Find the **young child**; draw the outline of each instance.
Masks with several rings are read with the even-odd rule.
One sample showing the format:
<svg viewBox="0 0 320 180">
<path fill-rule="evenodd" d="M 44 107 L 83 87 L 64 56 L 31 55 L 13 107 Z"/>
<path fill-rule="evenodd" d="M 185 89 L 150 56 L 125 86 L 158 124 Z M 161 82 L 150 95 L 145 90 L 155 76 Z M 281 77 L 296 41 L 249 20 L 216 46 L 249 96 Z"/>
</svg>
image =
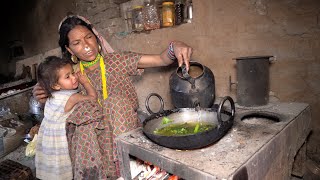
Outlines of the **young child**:
<svg viewBox="0 0 320 180">
<path fill-rule="evenodd" d="M 36 166 L 36 177 L 40 179 L 61 179 L 65 180 L 69 179 L 73 179 L 71 160 L 69 155 L 67 138 L 66 133 L 66 119 L 72 112 L 74 107 L 78 102 L 86 100 L 97 100 L 97 93 L 85 76 L 80 73 L 75 74 L 71 62 L 65 59 L 54 56 L 49 56 L 39 65 L 37 75 L 38 73 L 38 82 L 45 90 L 49 97 L 45 104 L 44 113 L 44 117 L 41 123 L 38 135 L 36 150 L 35 164 Z M 85 89 L 88 95 L 83 95 L 77 92 L 78 86 L 80 82 Z"/>
</svg>

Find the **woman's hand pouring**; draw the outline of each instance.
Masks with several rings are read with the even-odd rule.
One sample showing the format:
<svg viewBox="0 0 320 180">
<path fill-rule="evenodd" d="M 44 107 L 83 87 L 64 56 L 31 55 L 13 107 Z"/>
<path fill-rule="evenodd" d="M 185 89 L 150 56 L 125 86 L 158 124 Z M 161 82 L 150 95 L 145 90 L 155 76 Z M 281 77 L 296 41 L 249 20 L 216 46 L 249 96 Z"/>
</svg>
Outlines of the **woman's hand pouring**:
<svg viewBox="0 0 320 180">
<path fill-rule="evenodd" d="M 190 66 L 189 63 L 190 62 L 193 50 L 191 47 L 184 43 L 180 41 L 174 41 L 172 42 L 171 42 L 169 46 L 169 50 L 167 51 L 171 51 L 170 50 L 171 43 L 172 43 L 172 49 L 176 58 L 178 62 L 179 67 L 181 67 L 184 63 L 186 66 L 187 71 L 188 71 Z M 171 52 L 167 52 L 169 53 Z"/>
<path fill-rule="evenodd" d="M 176 61 L 178 62 L 179 67 L 180 67 L 184 64 L 186 65 L 186 69 L 189 70 L 190 65 L 190 61 L 193 50 L 191 47 L 184 43 L 180 41 L 174 41 L 170 42 L 168 47 L 159 55 L 151 55 L 146 54 L 142 55 L 140 59 L 138 64 L 138 68 L 145 68 L 152 67 L 167 66 L 171 64 Z"/>
</svg>

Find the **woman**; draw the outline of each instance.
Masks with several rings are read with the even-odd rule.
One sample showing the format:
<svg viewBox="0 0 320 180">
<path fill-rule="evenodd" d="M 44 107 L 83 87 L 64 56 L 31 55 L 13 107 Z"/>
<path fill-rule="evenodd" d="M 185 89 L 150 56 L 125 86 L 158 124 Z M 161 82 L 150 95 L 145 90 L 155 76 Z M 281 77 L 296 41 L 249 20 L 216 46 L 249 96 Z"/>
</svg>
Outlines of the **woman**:
<svg viewBox="0 0 320 180">
<path fill-rule="evenodd" d="M 102 109 L 103 116 L 100 115 L 92 102 L 83 103 L 78 106 L 70 116 L 67 121 L 68 140 L 71 158 L 74 165 L 74 179 L 86 177 L 95 178 L 93 177 L 108 178 L 100 174 L 113 178 L 119 175 L 118 160 L 114 138 L 120 134 L 139 127 L 137 115 L 138 101 L 136 92 L 130 78 L 133 75 L 140 75 L 145 67 L 167 66 L 177 60 L 179 65 L 185 64 L 188 70 L 190 58 L 192 53 L 192 48 L 182 42 L 176 41 L 170 43 L 167 49 L 163 51 L 160 55 L 142 55 L 135 53 L 114 53 L 111 47 L 83 17 L 77 16 L 67 16 L 61 23 L 59 27 L 59 33 L 60 37 L 59 42 L 63 55 L 76 63 L 75 70 L 79 70 L 88 77 L 89 81 L 95 88 L 98 93 L 98 101 Z M 45 102 L 47 97 L 40 86 L 36 86 L 33 91 L 34 96 L 41 102 Z M 96 119 L 103 117 L 103 122 Z"/>
</svg>

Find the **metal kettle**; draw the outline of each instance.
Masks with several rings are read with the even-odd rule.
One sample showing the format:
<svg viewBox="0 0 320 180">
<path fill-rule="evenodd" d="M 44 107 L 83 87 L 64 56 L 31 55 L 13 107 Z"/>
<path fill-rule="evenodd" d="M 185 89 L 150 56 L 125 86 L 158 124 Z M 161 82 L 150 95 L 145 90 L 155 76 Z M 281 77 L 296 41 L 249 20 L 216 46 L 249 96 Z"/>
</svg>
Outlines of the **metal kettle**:
<svg viewBox="0 0 320 180">
<path fill-rule="evenodd" d="M 171 74 L 169 84 L 170 88 L 170 92 L 173 105 L 177 108 L 193 108 L 199 106 L 203 108 L 209 108 L 213 105 L 215 97 L 215 81 L 213 73 L 209 68 L 197 62 L 191 61 L 190 66 L 188 73 L 184 65 L 176 69 L 177 70 Z"/>
</svg>

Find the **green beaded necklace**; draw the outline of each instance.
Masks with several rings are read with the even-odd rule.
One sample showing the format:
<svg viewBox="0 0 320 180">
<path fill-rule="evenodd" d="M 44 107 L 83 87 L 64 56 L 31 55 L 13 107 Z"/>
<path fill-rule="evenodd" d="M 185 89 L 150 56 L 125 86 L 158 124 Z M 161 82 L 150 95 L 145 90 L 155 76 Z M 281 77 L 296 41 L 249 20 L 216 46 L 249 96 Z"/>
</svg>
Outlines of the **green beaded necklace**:
<svg viewBox="0 0 320 180">
<path fill-rule="evenodd" d="M 96 56 L 95 60 L 89 62 L 85 61 L 81 61 L 81 64 L 86 68 L 88 68 L 96 64 L 100 59 L 101 56 L 98 52 L 97 58 Z"/>
</svg>

